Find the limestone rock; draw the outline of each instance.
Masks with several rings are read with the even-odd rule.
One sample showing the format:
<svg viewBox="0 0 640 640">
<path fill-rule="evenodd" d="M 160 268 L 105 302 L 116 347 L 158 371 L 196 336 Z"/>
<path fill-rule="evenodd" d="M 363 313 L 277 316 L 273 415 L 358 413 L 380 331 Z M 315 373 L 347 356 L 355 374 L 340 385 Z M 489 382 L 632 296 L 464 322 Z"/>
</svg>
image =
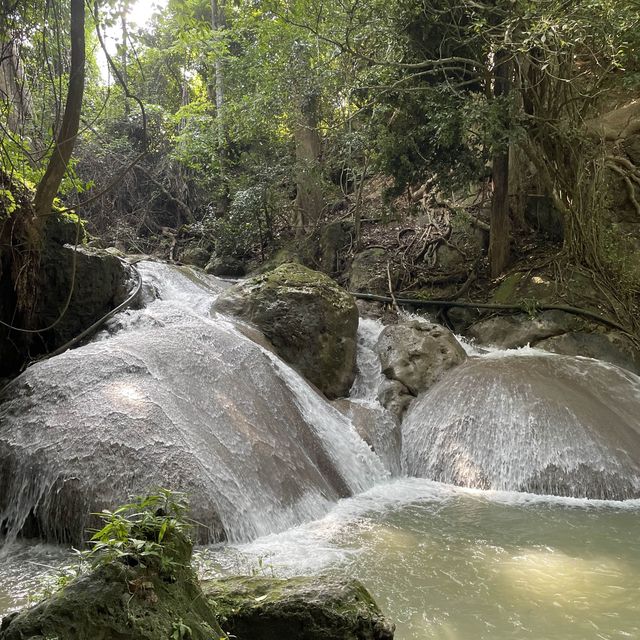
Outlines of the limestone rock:
<svg viewBox="0 0 640 640">
<path fill-rule="evenodd" d="M 550 352 L 565 355 L 575 355 L 593 358 L 614 364 L 640 375 L 640 354 L 624 336 L 614 332 L 608 334 L 580 332 L 571 332 L 538 342 L 535 346 Z"/>
<path fill-rule="evenodd" d="M 190 545 L 186 562 L 169 575 L 115 562 L 102 566 L 70 583 L 30 609 L 5 617 L 0 628 L 0 640 L 43 640 L 56 638 L 67 640 L 153 640 L 172 637 L 179 625 L 189 629 L 189 634 L 180 636 L 194 640 L 209 640 L 226 637 L 216 619 L 214 609 L 203 595 L 194 573 L 188 563 L 190 555 Z"/>
<path fill-rule="evenodd" d="M 245 266 L 239 259 L 229 256 L 218 256 L 217 254 L 213 254 L 205 267 L 206 273 L 218 276 L 240 277 L 244 276 L 246 272 Z"/>
<path fill-rule="evenodd" d="M 349 276 L 349 290 L 357 292 L 365 292 L 383 295 L 388 295 L 388 285 L 387 264 L 391 261 L 391 257 L 385 249 L 379 248 L 370 248 L 362 251 L 355 256 L 350 269 Z M 390 263 L 392 282 L 396 279 L 393 263 Z"/>
<path fill-rule="evenodd" d="M 509 316 L 497 316 L 476 322 L 466 330 L 465 335 L 481 345 L 490 345 L 505 348 L 513 348 L 520 347 L 559 335 L 578 327 L 579 320 L 575 316 L 559 311 L 547 311 L 535 316 L 529 316 L 525 314 L 520 314 Z"/>
<path fill-rule="evenodd" d="M 53 328 L 42 334 L 49 350 L 60 346 L 86 329 L 116 306 L 126 299 L 129 288 L 127 280 L 127 269 L 120 259 L 106 251 L 82 246 L 75 249 L 68 244 L 63 246 L 53 243 L 47 243 L 42 262 L 41 281 L 41 295 L 34 314 L 34 324 L 38 327 L 46 327 L 56 323 Z M 62 314 L 72 286 L 73 292 L 66 312 Z"/>
<path fill-rule="evenodd" d="M 195 246 L 191 246 L 183 250 L 180 255 L 180 261 L 184 264 L 196 266 L 202 268 L 206 266 L 210 258 L 210 252 L 201 247 Z"/>
<path fill-rule="evenodd" d="M 417 320 L 410 320 L 400 324 L 385 327 L 380 336 L 376 348 L 380 358 L 383 372 L 389 379 L 397 381 L 404 385 L 412 395 L 416 396 L 433 385 L 445 371 L 463 362 L 466 358 L 466 353 L 450 331 L 439 325 Z"/>
<path fill-rule="evenodd" d="M 340 398 L 332 403 L 340 412 L 351 420 L 357 432 L 360 436 L 378 456 L 389 473 L 395 476 L 401 474 L 400 461 L 400 454 L 402 443 L 402 438 L 399 421 L 395 419 L 396 415 L 392 409 L 386 411 L 381 407 L 368 403 L 363 403 L 345 398 Z M 412 396 L 408 396 L 408 401 L 412 400 Z"/>
<path fill-rule="evenodd" d="M 355 367 L 358 312 L 354 299 L 326 275 L 293 263 L 287 263 L 270 272 L 247 280 L 227 290 L 219 297 L 214 306 L 216 311 L 237 316 L 256 325 L 273 344 L 278 354 L 330 398 L 347 395 L 355 376 Z"/>
<path fill-rule="evenodd" d="M 379 402 L 399 420 L 400 420 L 414 398 L 405 385 L 396 380 L 392 380 L 386 379 L 379 388 L 378 397 Z"/>
<path fill-rule="evenodd" d="M 374 600 L 362 584 L 355 580 L 298 577 L 287 580 L 261 577 L 235 577 L 203 584 L 203 589 L 209 601 L 215 608 L 223 629 L 238 640 L 273 640 L 277 638 L 296 640 L 393 640 L 394 626 L 386 620 Z"/>
</svg>

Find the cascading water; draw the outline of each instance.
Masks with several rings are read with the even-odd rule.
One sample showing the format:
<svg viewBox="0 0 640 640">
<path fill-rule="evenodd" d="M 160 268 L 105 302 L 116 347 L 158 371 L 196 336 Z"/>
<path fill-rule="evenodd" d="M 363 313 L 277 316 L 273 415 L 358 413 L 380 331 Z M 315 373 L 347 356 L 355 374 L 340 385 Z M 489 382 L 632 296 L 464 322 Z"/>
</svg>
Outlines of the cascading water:
<svg viewBox="0 0 640 640">
<path fill-rule="evenodd" d="M 79 540 L 84 536 L 89 514 L 161 485 L 190 495 L 193 517 L 208 528 L 202 538 L 248 539 L 319 517 L 336 499 L 365 490 L 385 475 L 382 465 L 344 417 L 328 405 L 290 367 L 238 331 L 229 321 L 209 314 L 220 283 L 160 264 L 147 263 L 139 265 L 144 280 L 154 284 L 160 297 L 144 309 L 119 316 L 112 328 L 112 335 L 32 367 L 6 389 L 0 411 L 0 524 L 10 537 L 24 529 L 27 534 L 59 540 Z"/>
<path fill-rule="evenodd" d="M 401 474 L 400 458 L 401 450 L 401 437 L 400 426 L 392 415 L 378 401 L 378 390 L 384 378 L 381 370 L 380 361 L 375 349 L 375 345 L 384 327 L 381 321 L 369 318 L 360 318 L 358 333 L 357 374 L 350 392 L 350 399 L 339 401 L 341 409 L 352 421 L 360 434 L 372 447 L 392 476 Z"/>
<path fill-rule="evenodd" d="M 492 352 L 480 357 L 473 357 L 447 374 L 411 406 L 403 426 L 403 466 L 408 475 L 428 478 L 446 483 L 472 487 L 607 499 L 624 499 L 640 496 L 640 378 L 618 367 L 594 360 L 546 354 L 532 350 L 516 352 Z"/>
</svg>

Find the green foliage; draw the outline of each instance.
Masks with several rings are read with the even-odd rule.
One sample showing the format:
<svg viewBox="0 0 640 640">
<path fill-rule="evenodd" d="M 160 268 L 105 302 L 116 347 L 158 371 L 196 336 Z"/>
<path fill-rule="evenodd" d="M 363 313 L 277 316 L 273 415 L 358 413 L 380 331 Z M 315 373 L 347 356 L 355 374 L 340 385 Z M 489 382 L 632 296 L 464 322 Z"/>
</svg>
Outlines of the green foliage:
<svg viewBox="0 0 640 640">
<path fill-rule="evenodd" d="M 92 547 L 86 554 L 87 560 L 95 567 L 120 562 L 128 565 L 156 571 L 162 574 L 173 575 L 179 566 L 172 554 L 167 552 L 167 545 L 175 541 L 176 534 L 186 536 L 191 528 L 185 517 L 187 506 L 184 495 L 161 488 L 158 493 L 139 498 L 113 511 L 105 510 L 96 515 L 102 519 L 104 526 L 93 534 L 90 540 Z"/>
<path fill-rule="evenodd" d="M 184 624 L 182 618 L 175 622 L 173 624 L 172 632 L 171 636 L 171 640 L 187 640 L 192 637 L 192 631 L 190 627 Z"/>
</svg>

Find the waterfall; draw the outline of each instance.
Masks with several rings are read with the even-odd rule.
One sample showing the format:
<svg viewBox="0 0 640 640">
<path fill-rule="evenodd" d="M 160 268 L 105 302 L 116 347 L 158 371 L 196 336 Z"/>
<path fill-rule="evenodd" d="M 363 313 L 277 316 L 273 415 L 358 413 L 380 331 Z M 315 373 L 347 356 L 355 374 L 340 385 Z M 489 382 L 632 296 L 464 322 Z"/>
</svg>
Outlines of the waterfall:
<svg viewBox="0 0 640 640">
<path fill-rule="evenodd" d="M 640 496 L 640 378 L 632 373 L 600 361 L 522 350 L 518 352 L 492 352 L 480 357 L 474 357 L 446 374 L 440 381 L 412 405 L 403 425 L 403 467 L 407 474 L 462 486 L 605 499 L 624 499 Z"/>
<path fill-rule="evenodd" d="M 329 403 L 249 328 L 211 312 L 214 300 L 228 284 L 194 270 L 145 261 L 139 265 L 144 282 L 144 307 L 118 315 L 91 343 L 35 365 L 11 383 L 0 398 L 0 534 L 10 538 L 20 534 L 48 539 L 79 541 L 95 521 L 88 515 L 159 487 L 185 492 L 190 497 L 193 518 L 201 524 L 200 540 L 250 540 L 323 516 L 338 499 L 366 491 L 390 476 L 402 474 L 471 487 L 617 499 L 640 496 L 640 378 L 614 366 L 592 360 L 545 354 L 534 350 L 471 352 L 469 360 L 452 370 L 412 404 L 401 427 L 378 401 L 376 393 L 383 379 L 375 345 L 383 326 L 378 320 L 361 319 L 359 331 L 358 373 L 349 398 Z"/>
<path fill-rule="evenodd" d="M 91 523 L 87 515 L 161 486 L 189 494 L 193 518 L 205 526 L 201 539 L 247 540 L 321 516 L 338 499 L 367 489 L 386 475 L 383 466 L 347 420 L 279 358 L 243 335 L 228 319 L 210 315 L 211 305 L 225 284 L 192 271 L 154 263 L 140 264 L 149 299 L 153 298 L 151 284 L 159 297 L 142 309 L 118 316 L 107 331 L 89 344 L 31 367 L 5 390 L 0 408 L 0 527 L 10 537 L 22 532 L 56 540 L 80 540 Z"/>
</svg>

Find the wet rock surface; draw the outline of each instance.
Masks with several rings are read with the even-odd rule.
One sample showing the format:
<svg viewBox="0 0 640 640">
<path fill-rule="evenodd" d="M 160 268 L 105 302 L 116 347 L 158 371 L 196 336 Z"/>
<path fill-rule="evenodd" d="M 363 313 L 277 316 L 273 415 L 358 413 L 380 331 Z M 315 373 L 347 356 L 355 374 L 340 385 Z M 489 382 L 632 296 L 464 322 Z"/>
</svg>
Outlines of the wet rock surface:
<svg viewBox="0 0 640 640">
<path fill-rule="evenodd" d="M 387 621 L 371 596 L 362 584 L 356 580 L 300 577 L 287 580 L 261 577 L 238 577 L 203 583 L 203 589 L 209 601 L 215 609 L 222 626 L 227 633 L 238 640 L 272 640 L 276 638 L 288 638 L 298 640 L 392 640 L 394 635 L 394 625 Z"/>
</svg>

